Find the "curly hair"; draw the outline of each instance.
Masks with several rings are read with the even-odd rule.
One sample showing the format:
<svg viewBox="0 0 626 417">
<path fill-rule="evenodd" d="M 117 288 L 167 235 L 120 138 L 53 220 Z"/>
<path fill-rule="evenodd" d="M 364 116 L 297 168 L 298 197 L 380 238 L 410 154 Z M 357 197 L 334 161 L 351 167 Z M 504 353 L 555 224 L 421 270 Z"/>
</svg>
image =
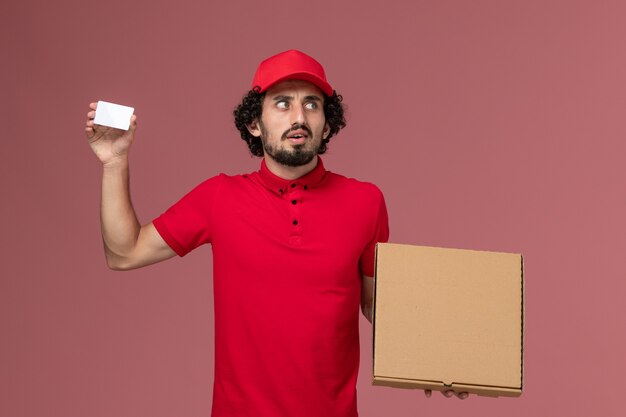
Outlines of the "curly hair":
<svg viewBox="0 0 626 417">
<path fill-rule="evenodd" d="M 264 155 L 263 145 L 261 139 L 252 135 L 246 127 L 255 120 L 259 120 L 261 118 L 263 102 L 266 92 L 260 93 L 258 87 L 248 92 L 243 98 L 242 101 L 233 112 L 235 125 L 239 131 L 241 137 L 247 144 L 251 153 L 259 157 Z M 333 96 L 327 96 L 324 93 L 324 101 L 323 108 L 326 121 L 330 127 L 328 136 L 322 140 L 318 154 L 322 154 L 326 152 L 328 143 L 331 137 L 338 133 L 346 124 L 344 113 L 343 97 L 333 90 Z"/>
</svg>

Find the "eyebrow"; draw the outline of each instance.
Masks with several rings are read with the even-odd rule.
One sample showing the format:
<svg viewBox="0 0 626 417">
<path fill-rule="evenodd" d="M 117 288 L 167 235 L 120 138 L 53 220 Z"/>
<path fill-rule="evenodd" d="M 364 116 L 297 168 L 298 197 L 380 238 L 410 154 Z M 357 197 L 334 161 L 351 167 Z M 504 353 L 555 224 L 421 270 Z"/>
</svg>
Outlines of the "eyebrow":
<svg viewBox="0 0 626 417">
<path fill-rule="evenodd" d="M 294 97 L 292 96 L 283 95 L 279 95 L 273 98 L 274 101 L 292 101 Z M 314 95 L 309 95 L 304 97 L 304 100 L 311 101 L 321 101 L 321 97 Z"/>
</svg>

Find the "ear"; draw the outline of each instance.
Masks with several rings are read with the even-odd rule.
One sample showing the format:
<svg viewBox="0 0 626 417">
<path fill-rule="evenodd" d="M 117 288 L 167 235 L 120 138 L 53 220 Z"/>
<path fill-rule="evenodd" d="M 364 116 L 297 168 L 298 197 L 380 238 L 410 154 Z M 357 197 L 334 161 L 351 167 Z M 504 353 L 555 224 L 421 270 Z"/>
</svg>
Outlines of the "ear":
<svg viewBox="0 0 626 417">
<path fill-rule="evenodd" d="M 261 135 L 261 130 L 257 119 L 255 119 L 250 123 L 246 125 L 246 126 L 251 135 L 255 136 L 256 137 L 260 137 Z"/>
<path fill-rule="evenodd" d="M 323 136 L 322 134 L 323 139 L 326 139 L 330 133 L 330 125 L 327 123 L 326 122 L 323 132 Z"/>
</svg>

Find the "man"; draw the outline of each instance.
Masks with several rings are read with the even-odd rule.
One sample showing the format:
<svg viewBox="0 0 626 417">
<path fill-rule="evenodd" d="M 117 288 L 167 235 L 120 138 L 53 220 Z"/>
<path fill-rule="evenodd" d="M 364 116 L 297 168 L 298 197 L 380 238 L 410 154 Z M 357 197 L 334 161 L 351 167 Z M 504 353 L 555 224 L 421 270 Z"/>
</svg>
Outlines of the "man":
<svg viewBox="0 0 626 417">
<path fill-rule="evenodd" d="M 128 154 L 136 128 L 135 115 L 127 132 L 94 125 L 96 103 L 91 103 L 86 128 L 89 143 L 103 165 L 101 220 L 106 260 L 110 268 L 118 270 L 133 269 L 187 253 L 204 243 L 211 243 L 214 257 L 215 337 L 215 375 L 212 416 L 253 416 L 356 417 L 356 384 L 359 362 L 358 307 L 371 322 L 375 243 L 388 240 L 388 220 L 384 199 L 378 187 L 326 171 L 320 157 L 332 136 L 345 126 L 341 97 L 331 88 L 321 64 L 302 52 L 291 50 L 272 56 L 258 66 L 251 89 L 234 112 L 236 125 L 253 155 L 264 156 L 259 171 L 247 175 L 227 176 L 223 174 L 207 179 L 152 222 L 141 226 L 131 205 L 128 183 Z"/>
</svg>

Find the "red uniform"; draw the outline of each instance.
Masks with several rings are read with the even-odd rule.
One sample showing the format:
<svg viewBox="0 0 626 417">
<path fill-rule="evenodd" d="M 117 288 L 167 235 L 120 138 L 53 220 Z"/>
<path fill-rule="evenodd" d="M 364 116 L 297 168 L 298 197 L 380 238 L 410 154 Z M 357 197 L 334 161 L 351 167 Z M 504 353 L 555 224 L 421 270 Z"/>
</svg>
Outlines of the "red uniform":
<svg viewBox="0 0 626 417">
<path fill-rule="evenodd" d="M 284 180 L 271 173 L 263 161 L 260 171 L 247 175 L 229 176 L 222 174 L 204 181 L 152 222 L 159 233 L 180 257 L 204 243 L 211 243 L 214 257 L 215 337 L 215 375 L 212 417 L 356 417 L 356 383 L 359 365 L 359 340 L 358 329 L 361 275 L 373 276 L 375 243 L 388 240 L 388 220 L 383 196 L 376 186 L 326 171 L 320 158 L 315 170 L 296 180 Z"/>
</svg>

